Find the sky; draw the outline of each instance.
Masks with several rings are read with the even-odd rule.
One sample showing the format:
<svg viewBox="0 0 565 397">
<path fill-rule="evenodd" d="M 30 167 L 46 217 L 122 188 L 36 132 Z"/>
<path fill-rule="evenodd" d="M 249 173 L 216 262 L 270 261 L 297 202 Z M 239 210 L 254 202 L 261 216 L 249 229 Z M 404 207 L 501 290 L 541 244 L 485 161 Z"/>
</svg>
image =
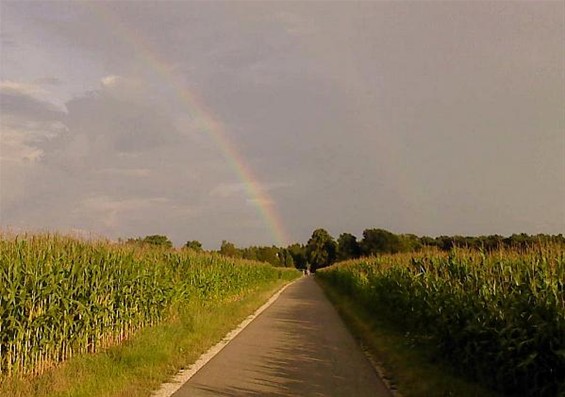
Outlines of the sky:
<svg viewBox="0 0 565 397">
<path fill-rule="evenodd" d="M 182 2 L 0 1 L 0 228 L 15 231 L 53 231 L 119 238 L 165 234 L 177 245 L 197 239 L 208 249 L 217 249 L 224 239 L 238 246 L 305 243 L 315 228 L 324 228 L 336 237 L 345 231 L 360 237 L 366 228 L 383 228 L 393 232 L 432 236 L 528 233 L 565 233 L 565 2 L 487 2 L 378 1 L 372 2 Z"/>
</svg>

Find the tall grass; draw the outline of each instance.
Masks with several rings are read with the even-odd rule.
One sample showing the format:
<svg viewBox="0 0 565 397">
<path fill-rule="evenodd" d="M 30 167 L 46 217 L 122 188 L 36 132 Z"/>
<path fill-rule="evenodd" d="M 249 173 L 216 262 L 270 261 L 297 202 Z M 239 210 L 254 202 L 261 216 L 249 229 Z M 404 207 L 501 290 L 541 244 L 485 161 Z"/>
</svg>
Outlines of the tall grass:
<svg viewBox="0 0 565 397">
<path fill-rule="evenodd" d="M 212 300 L 217 301 L 237 299 L 263 283 L 283 277 L 289 279 L 294 276 L 288 272 L 255 262 L 228 259 L 219 256 L 117 245 L 104 242 L 89 242 L 65 237 L 48 235 L 12 236 L 0 236 L 0 375 L 5 377 L 42 373 L 48 368 L 77 354 L 97 351 L 105 347 L 119 343 L 140 329 L 157 323 L 174 314 L 176 307 L 191 300 Z"/>
<path fill-rule="evenodd" d="M 489 386 L 509 394 L 554 396 L 565 393 L 565 256 L 562 246 L 547 246 L 525 251 L 500 251 L 488 254 L 457 249 L 448 254 L 433 252 L 387 256 L 347 262 L 320 271 L 318 275 L 342 292 L 351 295 L 367 309 L 405 331 L 434 344 L 445 359 L 461 371 Z"/>
</svg>

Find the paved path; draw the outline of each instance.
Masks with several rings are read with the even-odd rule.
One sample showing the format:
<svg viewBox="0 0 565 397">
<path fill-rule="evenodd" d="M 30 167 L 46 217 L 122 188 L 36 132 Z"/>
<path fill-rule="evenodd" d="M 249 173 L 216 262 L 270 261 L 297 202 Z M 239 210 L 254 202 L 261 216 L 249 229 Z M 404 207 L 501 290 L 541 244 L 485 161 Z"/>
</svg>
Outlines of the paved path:
<svg viewBox="0 0 565 397">
<path fill-rule="evenodd" d="M 219 353 L 175 393 L 172 397 L 217 396 L 302 396 L 387 397 L 391 396 L 319 287 L 311 277 L 303 277 L 284 291 L 275 303 L 259 316 Z"/>
</svg>

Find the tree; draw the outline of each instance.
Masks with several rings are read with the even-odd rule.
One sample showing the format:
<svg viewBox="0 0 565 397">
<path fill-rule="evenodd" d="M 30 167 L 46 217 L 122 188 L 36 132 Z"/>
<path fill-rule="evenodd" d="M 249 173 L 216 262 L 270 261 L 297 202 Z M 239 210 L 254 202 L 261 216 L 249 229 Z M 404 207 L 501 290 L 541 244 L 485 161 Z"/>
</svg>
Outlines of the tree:
<svg viewBox="0 0 565 397">
<path fill-rule="evenodd" d="M 199 252 L 203 250 L 202 245 L 199 241 L 195 240 L 191 240 L 193 241 L 187 241 L 185 245 L 184 244 L 184 248 L 186 248 Z"/>
<path fill-rule="evenodd" d="M 225 256 L 232 257 L 237 257 L 238 255 L 237 249 L 234 244 L 229 242 L 223 239 L 220 250 L 220 254 Z"/>
<path fill-rule="evenodd" d="M 262 247 L 253 247 L 256 251 L 256 259 L 259 261 L 266 262 L 271 264 L 277 266 L 279 265 L 278 248 L 274 246 L 269 247 L 266 246 Z"/>
<path fill-rule="evenodd" d="M 330 265 L 335 261 L 336 255 L 336 250 L 337 246 L 334 240 L 326 230 L 322 229 L 316 229 L 313 233 L 306 246 L 306 252 L 308 260 L 311 266 L 310 270 L 314 272 L 318 269 Z"/>
<path fill-rule="evenodd" d="M 307 259 L 305 247 L 300 244 L 296 243 L 289 246 L 288 250 L 293 260 L 294 264 L 297 269 L 306 269 L 307 265 Z"/>
<path fill-rule="evenodd" d="M 292 255 L 289 249 L 285 249 L 281 248 L 278 255 L 279 256 L 280 266 L 287 267 L 294 267 L 295 263 Z"/>
<path fill-rule="evenodd" d="M 361 246 L 363 254 L 368 256 L 383 253 L 393 253 L 400 252 L 402 248 L 401 240 L 398 236 L 388 231 L 381 229 L 366 229 L 363 233 L 363 239 L 361 242 Z"/>
<path fill-rule="evenodd" d="M 501 248 L 503 244 L 503 237 L 499 235 L 495 234 L 496 235 L 492 235 L 486 236 L 486 237 L 483 241 L 484 249 L 487 251 L 493 251 Z"/>
<path fill-rule="evenodd" d="M 256 247 L 250 247 L 242 249 L 242 257 L 245 259 L 257 261 L 259 260 L 257 255 L 257 251 Z"/>
<path fill-rule="evenodd" d="M 400 240 L 401 246 L 401 251 L 406 252 L 410 252 L 417 251 L 421 250 L 422 246 L 422 242 L 421 242 L 419 237 L 413 234 L 402 234 L 398 236 Z"/>
<path fill-rule="evenodd" d="M 141 242 L 143 244 L 168 248 L 172 248 L 173 244 L 172 243 L 168 238 L 167 236 L 163 235 L 149 235 L 144 238 Z"/>
<path fill-rule="evenodd" d="M 437 246 L 437 243 L 435 238 L 427 236 L 422 236 L 424 237 L 420 237 L 420 243 L 424 246 L 429 247 L 433 247 Z"/>
<path fill-rule="evenodd" d="M 357 258 L 360 256 L 361 252 L 360 246 L 355 236 L 349 233 L 342 233 L 339 237 L 337 241 L 337 260 L 345 260 Z"/>
</svg>

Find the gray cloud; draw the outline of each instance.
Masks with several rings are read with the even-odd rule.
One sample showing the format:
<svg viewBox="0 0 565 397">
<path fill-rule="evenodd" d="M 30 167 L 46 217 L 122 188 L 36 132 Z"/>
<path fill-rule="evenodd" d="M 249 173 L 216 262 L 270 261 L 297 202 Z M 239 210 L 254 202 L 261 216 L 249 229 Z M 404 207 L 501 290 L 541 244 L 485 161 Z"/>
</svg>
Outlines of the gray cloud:
<svg viewBox="0 0 565 397">
<path fill-rule="evenodd" d="M 226 167 L 224 157 L 209 141 L 201 139 L 198 123 L 187 123 L 197 131 L 180 131 L 175 124 L 188 125 L 182 120 L 178 122 L 167 110 L 159 106 L 159 93 L 123 78 L 105 78 L 99 89 L 74 98 L 65 104 L 66 112 L 55 111 L 51 105 L 22 94 L 15 103 L 30 103 L 30 106 L 19 106 L 14 113 L 11 107 L 3 110 L 3 118 L 25 121 L 29 125 L 33 119 L 57 120 L 62 127 L 50 139 L 36 140 L 29 148 L 36 156 L 33 164 L 21 163 L 16 167 L 4 161 L 2 165 L 2 197 L 1 204 L 2 224 L 20 228 L 42 228 L 62 230 L 84 230 L 113 237 L 156 233 L 173 234 L 177 242 L 185 235 L 213 237 L 214 232 L 202 233 L 201 229 L 211 222 L 219 225 L 235 205 L 245 207 L 237 213 L 238 224 L 247 224 L 252 233 L 265 226 L 257 218 L 257 211 L 248 205 L 244 190 L 227 202 L 224 197 L 209 194 L 236 177 Z M 15 130 L 12 135 L 16 139 L 23 138 L 29 131 Z M 10 136 L 3 131 L 2 146 L 11 145 Z M 239 230 L 235 227 L 227 232 L 235 235 Z"/>
<path fill-rule="evenodd" d="M 58 78 L 54 77 L 43 77 L 35 80 L 34 83 L 41 85 L 56 86 L 62 85 L 62 81 Z"/>
<path fill-rule="evenodd" d="M 25 93 L 12 89 L 2 88 L 0 91 L 0 106 L 3 113 L 23 120 L 36 121 L 54 121 L 61 120 L 62 116 L 62 112 L 53 105 L 51 103 L 37 99 Z"/>
<path fill-rule="evenodd" d="M 108 139 L 107 145 L 112 146 L 112 152 L 125 153 L 141 153 L 158 148 L 166 144 L 174 144 L 178 139 L 178 133 L 170 120 L 160 113 L 159 110 L 147 105 L 133 103 L 102 95 L 92 95 L 72 100 L 66 104 L 70 113 L 66 124 L 74 131 L 80 131 L 91 139 Z"/>
<path fill-rule="evenodd" d="M 34 227 L 87 229 L 113 237 L 164 232 L 178 243 L 195 238 L 214 248 L 224 238 L 240 244 L 269 244 L 275 242 L 257 211 L 258 197 L 251 197 L 218 141 L 229 139 L 270 197 L 294 240 L 305 241 L 314 227 L 324 227 L 334 234 L 347 231 L 360 235 L 367 226 L 420 234 L 565 233 L 565 159 L 563 67 L 564 5 L 559 3 L 419 3 L 409 2 L 323 3 L 219 3 L 215 2 L 135 3 L 11 3 L 3 3 L 2 34 L 19 45 L 2 47 L 3 78 L 12 84 L 2 97 L 2 148 L 2 155 L 17 153 L 21 162 L 2 162 L 1 224 Z M 218 120 L 225 128 L 225 136 L 214 135 L 208 119 Z M 198 98 L 196 108 L 181 97 L 188 91 Z"/>
</svg>

